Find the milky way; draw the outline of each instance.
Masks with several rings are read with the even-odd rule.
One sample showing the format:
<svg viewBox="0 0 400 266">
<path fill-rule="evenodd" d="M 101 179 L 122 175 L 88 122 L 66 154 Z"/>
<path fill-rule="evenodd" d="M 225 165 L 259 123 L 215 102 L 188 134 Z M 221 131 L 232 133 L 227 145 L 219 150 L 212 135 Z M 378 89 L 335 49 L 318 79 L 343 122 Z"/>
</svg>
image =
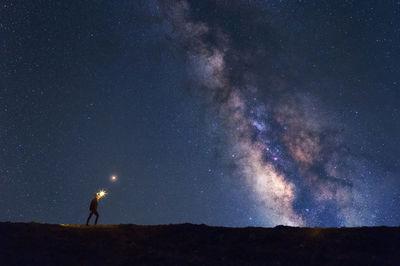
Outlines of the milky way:
<svg viewBox="0 0 400 266">
<path fill-rule="evenodd" d="M 366 159 L 352 155 L 343 140 L 340 123 L 335 119 L 335 115 L 324 109 L 317 96 L 294 91 L 284 78 L 268 73 L 264 73 L 269 77 L 264 80 L 279 80 L 274 84 L 264 84 L 251 79 L 257 74 L 252 72 L 258 61 L 269 59 L 266 52 L 267 46 L 259 45 L 256 50 L 250 50 L 254 47 L 237 49 L 238 45 L 218 23 L 193 19 L 190 4 L 185 0 L 169 5 L 168 15 L 173 27 L 171 35 L 176 41 L 186 48 L 192 82 L 191 86 L 200 91 L 208 103 L 209 112 L 219 117 L 227 132 L 230 147 L 224 147 L 226 153 L 232 154 L 232 159 L 237 167 L 236 173 L 243 182 L 251 187 L 253 197 L 266 225 L 286 224 L 299 226 L 320 224 L 324 219 L 332 219 L 327 223 L 349 226 L 374 224 L 373 205 L 368 199 L 372 192 L 365 175 L 370 170 Z M 248 19 L 249 27 L 260 27 L 256 20 Z M 239 70 L 243 65 L 247 65 L 245 70 Z M 307 198 L 307 203 L 302 202 L 303 198 Z M 222 9 L 230 7 L 221 5 Z"/>
</svg>

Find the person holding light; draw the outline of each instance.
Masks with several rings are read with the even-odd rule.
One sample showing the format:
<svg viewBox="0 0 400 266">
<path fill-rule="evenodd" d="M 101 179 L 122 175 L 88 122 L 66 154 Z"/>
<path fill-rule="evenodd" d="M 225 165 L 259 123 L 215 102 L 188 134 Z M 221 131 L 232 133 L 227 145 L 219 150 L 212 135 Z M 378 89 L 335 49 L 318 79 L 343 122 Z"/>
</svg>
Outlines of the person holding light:
<svg viewBox="0 0 400 266">
<path fill-rule="evenodd" d="M 97 193 L 94 194 L 94 199 L 91 201 L 89 210 L 90 212 L 89 217 L 87 219 L 86 223 L 87 227 L 89 225 L 89 221 L 94 213 L 96 216 L 95 222 L 94 224 L 96 225 L 98 221 L 99 215 L 97 211 L 98 201 L 98 200 L 100 197 L 101 196 Z"/>
</svg>

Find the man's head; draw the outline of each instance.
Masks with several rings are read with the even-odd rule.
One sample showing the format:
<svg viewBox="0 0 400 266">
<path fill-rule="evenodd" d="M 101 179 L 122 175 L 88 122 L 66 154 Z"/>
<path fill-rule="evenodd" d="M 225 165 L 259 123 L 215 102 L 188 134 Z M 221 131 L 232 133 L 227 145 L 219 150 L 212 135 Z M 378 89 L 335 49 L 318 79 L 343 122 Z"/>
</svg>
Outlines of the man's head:
<svg viewBox="0 0 400 266">
<path fill-rule="evenodd" d="M 97 200 L 99 195 L 97 193 L 96 192 L 94 195 L 94 196 Z"/>
</svg>

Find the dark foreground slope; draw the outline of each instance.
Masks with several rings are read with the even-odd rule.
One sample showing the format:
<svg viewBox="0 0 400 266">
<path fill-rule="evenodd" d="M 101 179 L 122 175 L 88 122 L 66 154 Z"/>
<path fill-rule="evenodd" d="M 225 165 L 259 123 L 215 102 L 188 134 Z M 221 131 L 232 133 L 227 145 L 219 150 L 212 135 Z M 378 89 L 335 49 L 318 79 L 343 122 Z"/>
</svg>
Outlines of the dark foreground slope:
<svg viewBox="0 0 400 266">
<path fill-rule="evenodd" d="M 270 228 L 229 228 L 187 224 L 152 226 L 122 225 L 102 225 L 89 227 L 78 225 L 57 225 L 30 223 L 0 223 L 0 265 L 192 265 L 400 265 L 400 227 L 331 228 L 327 229 L 282 227 Z"/>
</svg>

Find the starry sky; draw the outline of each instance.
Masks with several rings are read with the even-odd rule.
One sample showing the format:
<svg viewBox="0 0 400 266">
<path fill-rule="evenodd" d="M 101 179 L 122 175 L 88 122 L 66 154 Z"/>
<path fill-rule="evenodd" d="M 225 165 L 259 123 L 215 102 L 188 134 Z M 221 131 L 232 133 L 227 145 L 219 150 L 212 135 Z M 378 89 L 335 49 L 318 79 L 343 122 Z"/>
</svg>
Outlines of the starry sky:
<svg viewBox="0 0 400 266">
<path fill-rule="evenodd" d="M 400 225 L 400 2 L 390 0 L 378 1 L 303 1 L 251 0 L 213 1 L 209 0 L 67 1 L 5 1 L 0 2 L 0 221 L 60 223 L 85 223 L 93 194 L 103 188 L 109 193 L 99 201 L 100 223 L 170 224 L 188 222 L 227 226 L 274 226 L 280 224 L 299 226 L 321 226 Z"/>
</svg>

